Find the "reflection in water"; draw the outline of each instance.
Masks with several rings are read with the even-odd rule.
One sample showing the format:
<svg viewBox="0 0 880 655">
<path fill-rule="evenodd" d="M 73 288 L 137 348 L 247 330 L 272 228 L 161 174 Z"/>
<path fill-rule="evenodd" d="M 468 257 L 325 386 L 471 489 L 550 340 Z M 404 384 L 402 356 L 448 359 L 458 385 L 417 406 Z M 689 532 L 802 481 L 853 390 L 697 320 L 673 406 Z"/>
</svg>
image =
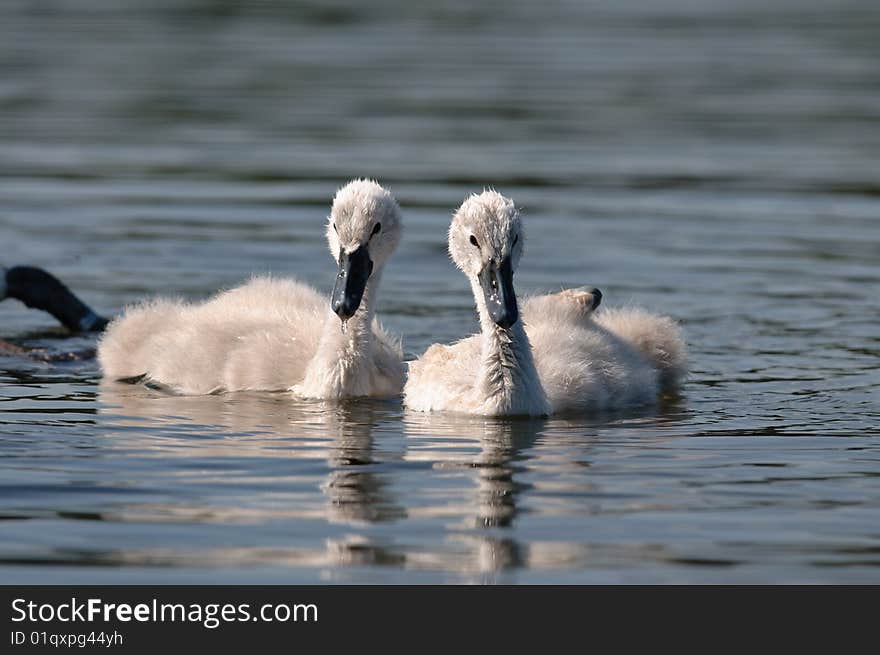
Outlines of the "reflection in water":
<svg viewBox="0 0 880 655">
<path fill-rule="evenodd" d="M 322 415 L 327 434 L 333 436 L 333 446 L 329 454 L 331 469 L 323 489 L 331 501 L 330 508 L 330 519 L 351 522 L 366 522 L 387 521 L 405 517 L 405 512 L 402 506 L 393 502 L 389 485 L 385 476 L 376 471 L 380 463 L 374 459 L 372 429 L 381 414 L 373 405 L 355 402 L 331 407 Z"/>
<path fill-rule="evenodd" d="M 435 469 L 470 472 L 476 486 L 469 503 L 471 518 L 457 537 L 465 551 L 455 567 L 460 570 L 495 571 L 527 565 L 527 552 L 516 540 L 503 534 L 503 530 L 513 526 L 518 513 L 517 503 L 520 495 L 529 486 L 515 480 L 516 473 L 525 469 L 523 452 L 533 447 L 547 421 L 543 419 L 528 419 L 516 420 L 408 412 L 404 418 L 406 434 L 413 446 L 407 453 L 407 459 L 430 461 Z M 463 457 L 459 449 L 450 451 L 442 446 L 455 441 L 472 442 L 478 449 L 473 457 Z M 429 558 L 422 558 L 421 566 L 430 566 Z"/>
<path fill-rule="evenodd" d="M 101 416 L 117 431 L 115 446 L 165 459 L 192 459 L 195 468 L 178 465 L 177 485 L 224 485 L 230 494 L 240 487 L 242 494 L 237 503 L 225 503 L 221 491 L 205 489 L 206 495 L 167 505 L 134 503 L 119 507 L 106 520 L 151 522 L 242 523 L 319 519 L 356 530 L 325 540 L 322 549 L 302 549 L 281 543 L 275 548 L 207 544 L 196 553 L 159 549 L 104 553 L 98 559 L 134 564 L 215 565 L 235 563 L 335 566 L 386 565 L 479 572 L 499 571 L 528 565 L 529 551 L 506 532 L 516 524 L 520 494 L 529 487 L 515 478 L 525 469 L 525 454 L 541 435 L 547 420 L 504 420 L 406 412 L 403 417 L 406 438 L 397 452 L 387 444 L 377 453 L 373 431 L 379 423 L 401 420 L 399 403 L 361 401 L 342 404 L 298 401 L 285 394 L 232 394 L 221 396 L 189 397 L 169 395 L 130 385 L 105 383 L 101 385 Z M 410 548 L 384 535 L 370 534 L 369 525 L 408 518 L 407 498 L 397 497 L 386 467 L 398 461 L 430 464 L 433 471 L 472 481 L 470 490 L 463 484 L 460 504 L 443 507 L 431 502 L 411 510 L 412 515 L 444 513 L 470 517 L 453 528 L 448 554 L 434 545 Z M 272 488 L 279 487 L 278 478 L 302 467 L 289 459 L 326 462 L 323 476 L 315 479 L 327 502 L 319 509 L 310 502 L 299 503 L 307 494 L 264 490 L 266 481 L 240 476 L 237 463 L 256 457 L 274 457 Z M 151 436 L 140 429 L 146 423 L 162 425 L 161 436 Z M 205 462 L 213 464 L 211 473 L 204 470 Z"/>
<path fill-rule="evenodd" d="M 197 469 L 186 473 L 204 483 L 205 477 L 197 462 L 212 461 L 224 475 L 215 482 L 245 487 L 246 496 L 233 506 L 208 509 L 204 505 L 220 502 L 217 495 L 195 498 L 189 506 L 131 506 L 120 509 L 117 520 L 165 520 L 251 523 L 277 520 L 316 519 L 353 526 L 405 518 L 405 509 L 394 498 L 380 459 L 374 454 L 373 427 L 399 409 L 393 403 L 370 401 L 331 403 L 298 401 L 287 394 L 228 394 L 220 396 L 185 397 L 161 393 L 136 386 L 105 382 L 101 386 L 101 415 L 116 428 L 135 427 L 133 435 L 123 431 L 118 436 L 125 448 L 161 453 L 161 457 L 193 458 Z M 232 559 L 264 563 L 267 558 L 292 563 L 305 559 L 311 564 L 379 563 L 396 559 L 355 535 L 341 540 L 327 539 L 326 552 L 319 553 L 281 547 L 276 549 L 212 548 L 205 561 Z M 323 509 L 299 502 L 307 493 L 290 494 L 285 503 L 283 493 L 264 489 L 289 475 L 296 477 L 297 465 L 289 459 L 326 461 L 325 475 L 316 479 L 327 501 Z M 273 465 L 270 480 L 236 477 L 236 462 L 255 457 L 267 457 L 289 462 L 287 466 Z M 148 423 L 164 425 L 163 436 L 154 436 L 136 429 Z M 155 554 L 140 553 L 134 557 L 155 563 Z M 130 562 L 131 553 L 121 555 Z M 179 438 L 168 438 L 176 431 Z"/>
<path fill-rule="evenodd" d="M 457 418 L 434 419 L 435 430 L 441 422 L 449 433 L 476 440 L 480 449 L 476 457 L 463 465 L 475 471 L 477 484 L 476 505 L 477 511 L 474 517 L 474 526 L 479 527 L 510 527 L 517 513 L 516 500 L 523 487 L 514 480 L 514 474 L 517 469 L 516 460 L 521 450 L 530 448 L 538 437 L 545 421 L 540 419 L 528 420 L 486 420 L 476 424 L 469 424 Z M 431 430 L 431 423 L 418 426 L 424 430 Z M 412 427 L 412 420 L 407 420 L 408 428 Z M 444 466 L 441 458 L 436 465 Z M 431 432 L 421 432 L 423 436 Z"/>
</svg>

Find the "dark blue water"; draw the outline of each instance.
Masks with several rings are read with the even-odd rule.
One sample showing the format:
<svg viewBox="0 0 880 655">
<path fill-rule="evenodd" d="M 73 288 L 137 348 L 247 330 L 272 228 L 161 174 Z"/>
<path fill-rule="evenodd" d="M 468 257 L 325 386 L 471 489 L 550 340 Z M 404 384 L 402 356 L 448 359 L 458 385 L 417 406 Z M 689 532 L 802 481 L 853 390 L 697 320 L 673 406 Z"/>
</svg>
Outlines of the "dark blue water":
<svg viewBox="0 0 880 655">
<path fill-rule="evenodd" d="M 419 8 L 400 2 L 294 4 L 96 0 L 35 3 L 20 0 L 0 9 L 0 264 L 34 263 L 54 270 L 97 309 L 110 315 L 143 296 L 159 293 L 199 298 L 260 272 L 295 275 L 329 292 L 335 270 L 321 235 L 332 192 L 352 176 L 374 176 L 394 190 L 404 210 L 406 237 L 384 276 L 380 312 L 412 358 L 434 341 L 449 342 L 476 329 L 469 287 L 444 254 L 450 213 L 467 194 L 492 184 L 521 205 L 530 239 L 516 280 L 521 293 L 590 283 L 603 289 L 606 305 L 640 304 L 680 319 L 692 351 L 692 373 L 681 399 L 641 413 L 569 420 L 501 421 L 411 414 L 397 401 L 322 405 L 271 393 L 185 399 L 102 381 L 94 359 L 55 363 L 0 355 L 0 578 L 5 582 L 880 582 L 880 46 L 880 10 L 874 2 L 462 2 Z M 93 348 L 91 337 L 66 338 L 48 317 L 7 301 L 0 304 L 0 337 L 54 355 Z"/>
</svg>

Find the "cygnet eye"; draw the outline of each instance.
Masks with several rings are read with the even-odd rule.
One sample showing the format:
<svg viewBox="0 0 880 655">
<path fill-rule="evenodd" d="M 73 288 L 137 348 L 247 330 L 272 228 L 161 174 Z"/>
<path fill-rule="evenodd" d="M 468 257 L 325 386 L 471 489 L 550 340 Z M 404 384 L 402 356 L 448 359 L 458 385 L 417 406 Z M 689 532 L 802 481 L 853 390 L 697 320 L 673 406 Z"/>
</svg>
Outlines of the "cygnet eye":
<svg viewBox="0 0 880 655">
<path fill-rule="evenodd" d="M 370 238 L 371 238 L 380 232 L 381 228 L 381 223 L 376 223 L 371 233 Z"/>
<path fill-rule="evenodd" d="M 470 239 L 470 243 L 479 249 L 480 249 L 480 246 L 475 236 L 471 234 Z"/>
<path fill-rule="evenodd" d="M 336 222 L 332 223 L 332 226 L 335 232 L 338 234 L 338 230 L 335 223 Z"/>
</svg>

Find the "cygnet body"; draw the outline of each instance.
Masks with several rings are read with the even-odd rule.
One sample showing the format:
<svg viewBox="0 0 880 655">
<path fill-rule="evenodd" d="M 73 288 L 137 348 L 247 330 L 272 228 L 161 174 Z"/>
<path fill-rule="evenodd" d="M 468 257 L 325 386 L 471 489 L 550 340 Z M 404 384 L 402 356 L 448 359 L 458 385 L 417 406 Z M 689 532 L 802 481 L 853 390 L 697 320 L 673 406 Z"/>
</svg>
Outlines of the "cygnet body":
<svg viewBox="0 0 880 655">
<path fill-rule="evenodd" d="M 367 396 L 386 397 L 400 394 L 406 376 L 399 341 L 391 337 L 373 317 L 383 267 L 397 246 L 403 229 L 399 207 L 392 194 L 371 180 L 354 180 L 336 192 L 326 230 L 330 250 L 339 267 L 330 301 L 298 280 L 259 277 L 198 304 L 172 299 L 155 299 L 129 308 L 110 324 L 99 345 L 98 357 L 106 378 L 146 381 L 178 393 L 193 395 L 246 390 L 277 391 L 291 389 L 299 398 L 336 399 Z"/>
<path fill-rule="evenodd" d="M 583 288 L 530 298 L 520 306 L 513 287 L 513 276 L 522 254 L 525 237 L 522 222 L 513 202 L 497 192 L 488 191 L 469 197 L 456 212 L 449 231 L 449 252 L 454 262 L 469 279 L 476 302 L 481 332 L 451 345 L 432 345 L 420 359 L 410 363 L 409 376 L 404 392 L 406 407 L 418 411 L 443 411 L 491 416 L 571 414 L 652 404 L 663 391 L 675 391 L 685 373 L 685 346 L 678 327 L 672 320 L 634 307 L 596 311 L 602 297 L 598 290 Z"/>
</svg>

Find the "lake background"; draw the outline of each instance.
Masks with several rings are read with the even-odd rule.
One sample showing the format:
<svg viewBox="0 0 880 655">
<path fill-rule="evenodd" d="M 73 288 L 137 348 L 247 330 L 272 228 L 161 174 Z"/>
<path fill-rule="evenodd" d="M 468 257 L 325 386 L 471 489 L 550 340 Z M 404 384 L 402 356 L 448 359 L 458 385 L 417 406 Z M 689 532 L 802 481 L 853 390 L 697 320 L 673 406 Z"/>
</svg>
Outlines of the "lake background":
<svg viewBox="0 0 880 655">
<path fill-rule="evenodd" d="M 270 393 L 184 399 L 102 381 L 95 360 L 51 364 L 0 357 L 0 582 L 251 582 L 466 583 L 880 582 L 880 6 L 874 1 L 724 1 L 718 0 L 445 2 L 423 8 L 397 1 L 288 3 L 203 0 L 5 0 L 0 12 L 0 265 L 35 264 L 51 269 L 103 314 L 156 292 L 198 299 L 262 271 L 297 276 L 330 293 L 335 269 L 322 235 L 333 191 L 354 176 L 373 176 L 394 190 L 404 211 L 406 236 L 383 278 L 379 312 L 413 358 L 434 341 L 449 342 L 477 328 L 469 286 L 444 253 L 450 215 L 466 195 L 491 184 L 521 205 L 529 240 L 516 280 L 519 294 L 589 283 L 603 289 L 606 306 L 634 303 L 670 314 L 682 322 L 692 354 L 692 372 L 681 399 L 638 413 L 572 420 L 500 421 L 412 414 L 395 401 L 324 406 Z M 94 346 L 93 337 L 66 338 L 49 317 L 8 300 L 0 305 L 0 337 L 57 354 Z"/>
</svg>

